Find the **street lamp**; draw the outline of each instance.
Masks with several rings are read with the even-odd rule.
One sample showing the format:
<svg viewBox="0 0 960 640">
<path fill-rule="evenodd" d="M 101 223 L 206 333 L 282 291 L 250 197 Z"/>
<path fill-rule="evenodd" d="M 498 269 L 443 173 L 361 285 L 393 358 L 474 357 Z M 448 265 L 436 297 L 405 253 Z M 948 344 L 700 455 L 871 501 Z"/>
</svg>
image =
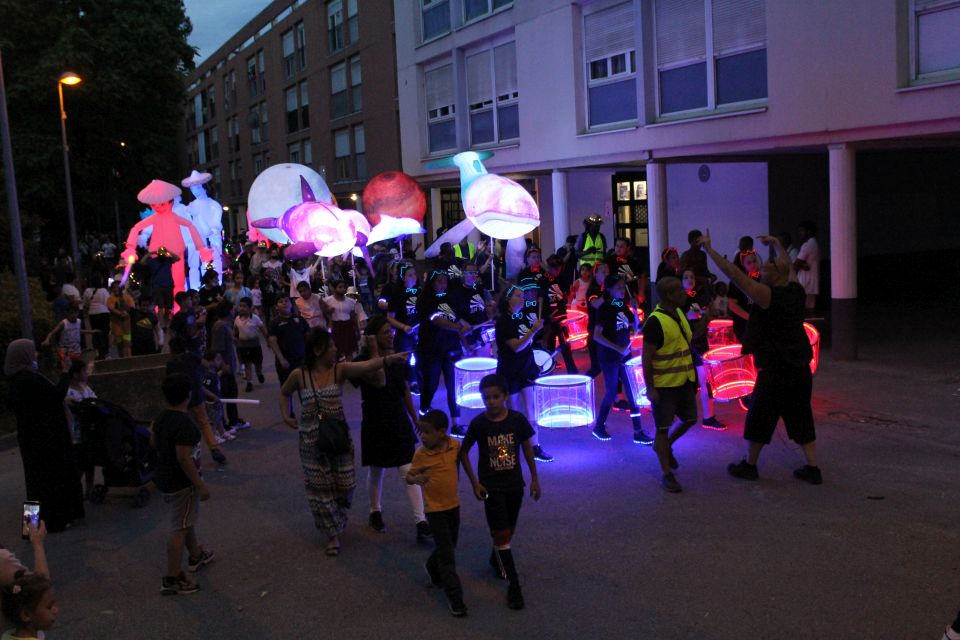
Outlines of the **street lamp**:
<svg viewBox="0 0 960 640">
<path fill-rule="evenodd" d="M 72 72 L 64 72 L 58 80 L 58 92 L 60 109 L 61 127 L 65 172 L 65 179 L 70 237 L 74 269 L 78 269 L 79 261 L 79 250 L 72 191 L 72 186 L 69 161 L 69 149 L 67 141 L 66 126 L 67 115 L 64 108 L 63 91 L 61 87 L 65 84 L 71 86 L 78 84 L 82 81 L 78 75 Z"/>
</svg>

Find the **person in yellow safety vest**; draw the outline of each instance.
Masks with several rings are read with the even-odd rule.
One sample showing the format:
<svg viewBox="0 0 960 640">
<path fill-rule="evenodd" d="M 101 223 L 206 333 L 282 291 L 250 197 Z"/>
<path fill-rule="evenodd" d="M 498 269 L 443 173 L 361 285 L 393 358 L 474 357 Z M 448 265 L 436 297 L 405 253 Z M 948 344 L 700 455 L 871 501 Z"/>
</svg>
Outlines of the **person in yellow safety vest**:
<svg viewBox="0 0 960 640">
<path fill-rule="evenodd" d="M 593 266 L 597 263 L 603 261 L 605 256 L 607 247 L 605 238 L 600 231 L 602 219 L 599 215 L 593 215 L 584 219 L 585 232 L 579 236 L 576 246 L 576 250 L 578 257 L 578 267 L 584 264 L 589 264 Z"/>
<path fill-rule="evenodd" d="M 454 246 L 454 254 L 459 263 L 465 260 L 473 261 L 476 253 L 476 248 L 474 243 L 470 242 L 466 236 L 464 239 Z"/>
<path fill-rule="evenodd" d="M 651 403 L 656 430 L 654 446 L 663 473 L 661 485 L 668 492 L 678 493 L 683 490 L 673 473 L 679 467 L 671 446 L 697 421 L 697 378 L 690 344 L 693 338 L 706 330 L 711 314 L 705 314 L 692 330 L 680 308 L 686 295 L 680 280 L 674 277 L 664 277 L 656 283 L 660 303 L 644 324 L 642 364 L 647 396 Z M 670 432 L 675 417 L 681 422 Z"/>
</svg>

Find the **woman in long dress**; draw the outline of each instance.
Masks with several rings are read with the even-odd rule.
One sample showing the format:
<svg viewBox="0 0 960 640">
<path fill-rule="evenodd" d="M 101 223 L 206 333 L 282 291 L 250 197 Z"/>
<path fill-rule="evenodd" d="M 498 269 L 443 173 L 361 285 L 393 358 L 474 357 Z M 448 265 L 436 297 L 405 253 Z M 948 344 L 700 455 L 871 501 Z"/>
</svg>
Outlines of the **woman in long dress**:
<svg viewBox="0 0 960 640">
<path fill-rule="evenodd" d="M 8 378 L 9 396 L 7 401 L 17 419 L 17 438 L 23 464 L 27 499 L 40 502 L 40 518 L 45 521 L 47 530 L 51 532 L 63 531 L 73 521 L 84 517 L 83 492 L 79 476 L 72 457 L 72 440 L 64 402 L 69 382 L 67 375 L 62 375 L 59 385 L 55 385 L 37 370 L 36 349 L 32 340 L 18 339 L 8 345 L 3 372 Z"/>
<path fill-rule="evenodd" d="M 405 359 L 409 354 L 401 353 L 361 362 L 337 363 L 337 348 L 330 333 L 321 328 L 314 328 L 307 336 L 306 365 L 292 372 L 282 386 L 279 399 L 280 412 L 286 425 L 299 430 L 299 448 L 308 502 L 317 528 L 327 535 L 328 540 L 324 552 L 329 556 L 338 556 L 340 549 L 340 535 L 347 525 L 347 512 L 351 505 L 356 482 L 354 447 L 351 439 L 349 450 L 341 455 L 322 452 L 318 449 L 319 417 L 325 415 L 341 420 L 345 419 L 342 401 L 342 385 L 348 378 L 355 378 Z M 287 409 L 289 400 L 296 392 L 302 406 L 299 420 L 290 418 Z"/>
</svg>

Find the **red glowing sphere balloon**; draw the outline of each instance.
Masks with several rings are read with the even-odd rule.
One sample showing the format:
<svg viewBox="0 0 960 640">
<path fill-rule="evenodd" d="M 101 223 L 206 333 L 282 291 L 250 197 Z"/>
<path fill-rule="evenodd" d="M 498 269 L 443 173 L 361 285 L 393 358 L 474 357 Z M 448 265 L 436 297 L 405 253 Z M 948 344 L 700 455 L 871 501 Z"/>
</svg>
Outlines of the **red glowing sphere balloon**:
<svg viewBox="0 0 960 640">
<path fill-rule="evenodd" d="M 379 224 L 381 213 L 395 217 L 410 218 L 422 223 L 426 210 L 426 198 L 418 183 L 408 175 L 399 171 L 389 171 L 377 175 L 368 182 L 362 194 L 364 211 L 371 225 Z"/>
</svg>

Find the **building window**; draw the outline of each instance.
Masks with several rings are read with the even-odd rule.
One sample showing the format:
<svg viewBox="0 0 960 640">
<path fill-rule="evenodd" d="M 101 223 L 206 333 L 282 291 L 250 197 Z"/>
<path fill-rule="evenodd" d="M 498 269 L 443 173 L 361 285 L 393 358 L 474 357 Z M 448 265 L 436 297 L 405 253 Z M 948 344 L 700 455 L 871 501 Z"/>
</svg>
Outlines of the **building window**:
<svg viewBox="0 0 960 640">
<path fill-rule="evenodd" d="M 295 72 L 295 52 L 294 33 L 292 29 L 284 33 L 281 37 L 282 45 L 282 49 L 284 77 L 287 79 L 291 78 Z"/>
<path fill-rule="evenodd" d="M 207 105 L 209 112 L 209 120 L 212 121 L 216 116 L 216 92 L 215 85 L 210 85 L 207 90 Z"/>
<path fill-rule="evenodd" d="M 297 53 L 298 70 L 304 70 L 306 67 L 305 38 L 305 27 L 303 22 L 300 22 L 295 25 Z"/>
<path fill-rule="evenodd" d="M 483 16 L 499 9 L 513 4 L 513 0 L 464 0 L 464 22 L 468 22 Z"/>
<path fill-rule="evenodd" d="M 348 43 L 355 43 L 359 41 L 359 29 L 358 6 L 358 0 L 347 0 L 347 23 Z"/>
<path fill-rule="evenodd" d="M 338 51 L 344 47 L 343 32 L 343 27 L 342 0 L 332 0 L 327 6 L 328 43 L 330 52 Z"/>
<path fill-rule="evenodd" d="M 293 163 L 299 164 L 301 160 L 300 143 L 299 142 L 288 145 L 288 162 Z"/>
<path fill-rule="evenodd" d="M 449 0 L 421 0 L 422 34 L 422 40 L 427 41 L 450 32 L 450 4 Z"/>
<path fill-rule="evenodd" d="M 346 115 L 349 111 L 349 98 L 347 90 L 347 73 L 346 62 L 333 66 L 330 71 L 331 85 L 331 113 L 333 120 Z"/>
<path fill-rule="evenodd" d="M 365 134 L 363 125 L 356 125 L 353 129 L 355 165 L 356 171 L 355 175 L 358 180 L 366 179 L 367 175 L 367 168 L 365 154 Z"/>
<path fill-rule="evenodd" d="M 349 60 L 350 70 L 351 98 L 351 108 L 352 112 L 357 112 L 362 110 L 362 94 L 361 87 L 362 81 L 361 68 L 359 56 L 354 56 Z"/>
<path fill-rule="evenodd" d="M 262 153 L 258 153 L 253 156 L 253 165 L 254 177 L 258 176 L 266 168 L 265 155 Z"/>
<path fill-rule="evenodd" d="M 215 166 L 211 171 L 212 175 L 213 187 L 213 195 L 210 197 L 218 198 L 221 192 L 221 171 L 219 166 Z"/>
<path fill-rule="evenodd" d="M 635 56 L 634 16 L 632 3 L 628 2 L 584 16 L 584 47 L 586 66 L 588 109 L 588 125 L 592 127 L 637 120 L 637 80 Z"/>
<path fill-rule="evenodd" d="M 470 122 L 470 134 L 471 146 L 481 145 L 519 138 L 518 103 L 518 93 L 516 67 L 515 42 L 511 42 L 466 57 L 467 90 Z"/>
<path fill-rule="evenodd" d="M 265 93 L 266 89 L 265 78 L 265 55 L 262 49 L 257 53 L 257 55 L 259 72 L 260 90 L 261 93 Z"/>
<path fill-rule="evenodd" d="M 237 116 L 233 116 L 227 121 L 228 129 L 228 149 L 233 152 L 239 152 L 239 125 Z"/>
<path fill-rule="evenodd" d="M 231 112 L 236 106 L 236 74 L 235 70 L 232 70 L 223 76 L 224 92 L 224 112 Z"/>
<path fill-rule="evenodd" d="M 307 81 L 304 81 L 299 84 L 300 106 L 300 122 L 302 130 L 310 126 L 309 119 L 309 108 L 308 85 Z"/>
<path fill-rule="evenodd" d="M 264 143 L 268 142 L 269 138 L 269 130 L 268 107 L 267 102 L 261 102 L 259 106 L 259 120 L 261 141 Z"/>
<path fill-rule="evenodd" d="M 350 180 L 351 176 L 350 145 L 350 129 L 344 128 L 333 132 L 336 170 L 336 181 Z"/>
<path fill-rule="evenodd" d="M 218 128 L 214 125 L 210 130 L 211 152 L 211 159 L 216 161 L 219 157 L 219 139 Z"/>
<path fill-rule="evenodd" d="M 456 127 L 452 65 L 448 64 L 444 66 L 424 72 L 428 135 L 428 148 L 431 153 L 456 148 Z"/>
<path fill-rule="evenodd" d="M 659 96 L 659 111 L 661 115 L 713 109 L 727 105 L 765 99 L 767 90 L 765 0 L 656 0 L 654 5 L 656 62 Z"/>
<path fill-rule="evenodd" d="M 613 199 L 615 211 L 615 237 L 627 237 L 635 247 L 649 247 L 647 185 L 644 173 L 617 173 L 612 177 L 613 193 Z"/>
<path fill-rule="evenodd" d="M 960 3 L 956 0 L 911 0 L 911 33 L 912 75 L 913 79 L 927 80 L 956 75 L 960 72 Z"/>
<path fill-rule="evenodd" d="M 312 145 L 310 139 L 305 139 L 303 142 L 302 160 L 302 164 L 308 166 L 312 166 Z"/>
<path fill-rule="evenodd" d="M 463 208 L 460 189 L 441 189 L 441 203 L 440 212 L 441 226 L 445 229 L 449 229 L 464 219 Z"/>
<path fill-rule="evenodd" d="M 258 95 L 259 87 L 259 83 L 257 75 L 257 65 L 256 56 L 251 56 L 247 61 L 248 91 L 249 97 L 254 97 Z"/>
<path fill-rule="evenodd" d="M 286 107 L 287 129 L 288 134 L 293 133 L 299 130 L 298 104 L 297 93 L 297 87 L 294 86 L 287 89 L 285 94 L 286 98 Z"/>
</svg>

